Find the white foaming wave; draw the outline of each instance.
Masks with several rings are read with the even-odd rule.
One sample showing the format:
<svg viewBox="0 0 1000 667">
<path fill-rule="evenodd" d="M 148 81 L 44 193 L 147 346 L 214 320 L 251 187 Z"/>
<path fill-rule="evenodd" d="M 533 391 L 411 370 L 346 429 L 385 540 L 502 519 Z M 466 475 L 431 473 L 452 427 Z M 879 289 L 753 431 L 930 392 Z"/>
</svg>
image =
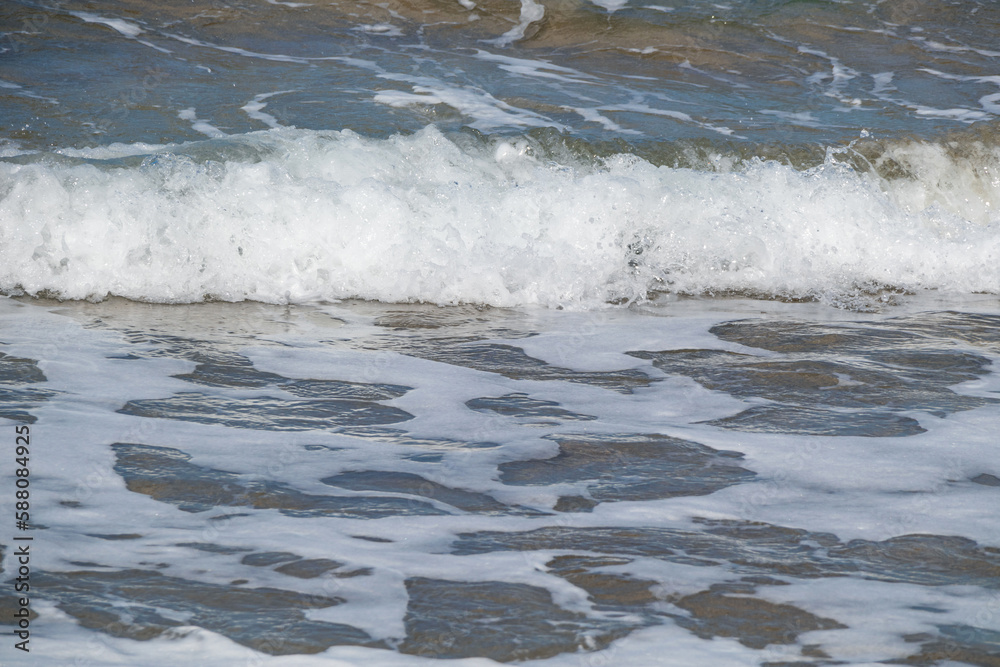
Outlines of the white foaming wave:
<svg viewBox="0 0 1000 667">
<path fill-rule="evenodd" d="M 596 78 L 592 75 L 575 69 L 553 64 L 547 61 L 535 59 L 517 58 L 493 53 L 485 50 L 477 49 L 475 53 L 476 58 L 483 61 L 501 63 L 496 66 L 502 70 L 519 75 L 550 79 L 566 83 L 590 83 Z"/>
<path fill-rule="evenodd" d="M 682 122 L 694 124 L 726 136 L 732 136 L 736 138 L 743 138 L 728 127 L 715 125 L 697 120 L 686 113 L 674 110 L 655 108 L 643 103 L 633 102 L 624 104 L 608 105 L 597 108 L 602 111 L 632 112 L 673 118 Z"/>
<path fill-rule="evenodd" d="M 604 9 L 609 13 L 613 13 L 628 4 L 628 0 L 592 0 L 593 4 Z"/>
<path fill-rule="evenodd" d="M 212 125 L 206 121 L 197 117 L 195 108 L 191 107 L 178 112 L 178 118 L 189 121 L 194 130 L 211 138 L 218 138 L 225 137 L 226 133 Z"/>
<path fill-rule="evenodd" d="M 127 37 L 134 38 L 145 31 L 138 25 L 123 19 L 102 17 L 102 16 L 87 12 L 71 11 L 70 14 L 88 23 L 93 23 L 105 25 Z"/>
<path fill-rule="evenodd" d="M 482 131 L 490 131 L 506 127 L 553 127 L 561 131 L 568 129 L 560 123 L 526 109 L 521 109 L 499 99 L 477 86 L 453 86 L 430 77 L 386 73 L 377 75 L 382 78 L 411 84 L 413 92 L 394 90 L 382 90 L 373 97 L 375 102 L 395 107 L 447 105 L 474 119 L 469 126 Z"/>
<path fill-rule="evenodd" d="M 352 133 L 281 129 L 213 140 L 246 144 L 261 158 L 205 160 L 213 145 L 196 143 L 156 149 L 138 167 L 0 163 L 0 291 L 50 292 L 73 300 L 111 295 L 156 302 L 194 302 L 209 298 L 282 303 L 358 298 L 390 302 L 413 301 L 586 308 L 645 298 L 652 291 L 695 293 L 737 291 L 786 297 L 838 298 L 862 287 L 1000 293 L 1000 179 L 1000 150 L 982 146 L 976 162 L 958 163 L 934 143 L 901 147 L 891 157 L 908 169 L 913 178 L 887 182 L 856 172 L 833 159 L 807 172 L 760 160 L 723 173 L 655 166 L 632 155 L 613 156 L 598 165 L 557 163 L 534 153 L 527 141 L 512 139 L 464 149 L 432 127 L 412 135 L 375 140 Z M 107 158 L 108 149 L 95 149 L 94 158 Z"/>
<path fill-rule="evenodd" d="M 314 60 L 327 60 L 331 58 L 303 58 L 280 54 L 271 54 L 251 51 L 235 47 L 220 45 L 191 38 L 176 34 L 163 32 L 163 36 L 170 38 L 188 45 L 216 50 L 234 54 L 246 57 L 255 58 L 279 62 L 284 62 L 302 64 L 308 64 Z"/>
<path fill-rule="evenodd" d="M 272 129 L 276 129 L 284 126 L 278 122 L 274 116 L 263 111 L 267 104 L 266 100 L 272 97 L 298 91 L 292 90 L 285 90 L 259 94 L 249 101 L 240 109 L 246 112 L 248 116 L 263 123 Z"/>
<path fill-rule="evenodd" d="M 640 131 L 623 128 L 615 122 L 599 113 L 598 109 L 594 108 L 568 107 L 564 107 L 573 111 L 582 117 L 585 121 L 597 123 L 601 124 L 606 130 L 616 132 L 623 134 L 641 134 Z"/>
<path fill-rule="evenodd" d="M 12 94 L 41 100 L 51 104 L 59 104 L 58 100 L 54 98 L 43 96 L 26 89 L 21 85 L 0 79 L 0 89 L 15 91 L 17 91 Z"/>
<path fill-rule="evenodd" d="M 992 84 L 1000 87 L 1000 76 L 967 76 L 951 74 L 942 72 L 928 68 L 919 68 L 919 70 L 943 79 L 986 84 Z M 979 101 L 984 110 L 990 114 L 1000 114 L 1000 93 L 996 93 L 982 96 Z M 980 112 L 969 112 L 971 120 L 976 120 L 989 117 L 987 113 L 979 114 L 979 118 L 974 115 Z"/>
<path fill-rule="evenodd" d="M 545 9 L 544 5 L 538 3 L 533 0 L 520 0 L 521 4 L 519 23 L 515 26 L 499 37 L 488 42 L 500 46 L 507 46 L 525 37 L 526 31 L 531 24 L 543 20 Z"/>
<path fill-rule="evenodd" d="M 947 45 L 940 42 L 922 37 L 910 37 L 911 41 L 918 42 L 926 46 L 928 50 L 951 53 L 975 53 L 982 56 L 991 58 L 1000 57 L 1000 52 L 996 51 L 971 47 L 963 45 L 956 46 L 954 45 Z"/>
</svg>

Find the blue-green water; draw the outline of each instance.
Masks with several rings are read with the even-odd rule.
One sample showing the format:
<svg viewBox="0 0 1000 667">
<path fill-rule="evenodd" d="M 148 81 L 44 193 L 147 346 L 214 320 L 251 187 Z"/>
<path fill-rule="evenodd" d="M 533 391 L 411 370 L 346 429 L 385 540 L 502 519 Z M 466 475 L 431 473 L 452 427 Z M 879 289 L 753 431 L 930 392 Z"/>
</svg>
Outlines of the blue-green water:
<svg viewBox="0 0 1000 667">
<path fill-rule="evenodd" d="M 620 2 L 616 10 L 586 2 L 514 2 L 267 3 L 262 0 L 226 2 L 32 2 L 17 0 L 0 7 L 0 112 L 6 137 L 30 148 L 103 145 L 113 141 L 162 143 L 196 139 L 206 130 L 177 117 L 185 109 L 195 109 L 196 117 L 230 135 L 280 125 L 312 129 L 348 129 L 380 137 L 434 123 L 444 130 L 470 126 L 482 131 L 511 133 L 547 127 L 590 141 L 622 140 L 640 142 L 694 139 L 832 144 L 856 138 L 860 127 L 886 137 L 905 135 L 933 137 L 977 123 L 991 124 L 1000 113 L 998 72 L 1000 8 L 989 0 L 867 1 Z M 255 99 L 269 117 L 255 116 Z"/>
</svg>

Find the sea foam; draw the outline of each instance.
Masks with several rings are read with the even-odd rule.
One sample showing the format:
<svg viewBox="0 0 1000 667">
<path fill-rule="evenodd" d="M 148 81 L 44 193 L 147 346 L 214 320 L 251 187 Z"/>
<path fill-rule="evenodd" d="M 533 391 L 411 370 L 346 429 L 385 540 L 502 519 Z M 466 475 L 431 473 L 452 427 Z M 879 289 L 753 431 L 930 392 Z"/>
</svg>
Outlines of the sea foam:
<svg viewBox="0 0 1000 667">
<path fill-rule="evenodd" d="M 396 302 L 469 303 L 584 308 L 645 299 L 656 293 L 740 293 L 782 298 L 841 299 L 860 292 L 933 289 L 964 292 L 1000 293 L 1000 149 L 979 146 L 975 155 L 956 158 L 940 144 L 901 143 L 884 154 L 906 173 L 889 179 L 851 167 L 833 150 L 824 162 L 806 170 L 771 161 L 751 160 L 706 170 L 658 166 L 626 152 L 590 162 L 547 153 L 525 138 L 475 139 L 427 128 L 412 135 L 373 140 L 351 132 L 280 129 L 175 145 L 130 145 L 17 156 L 0 162 L 0 290 L 6 293 L 48 294 L 70 299 L 99 299 L 110 295 L 155 302 L 239 301 L 302 302 L 356 298 Z"/>
</svg>

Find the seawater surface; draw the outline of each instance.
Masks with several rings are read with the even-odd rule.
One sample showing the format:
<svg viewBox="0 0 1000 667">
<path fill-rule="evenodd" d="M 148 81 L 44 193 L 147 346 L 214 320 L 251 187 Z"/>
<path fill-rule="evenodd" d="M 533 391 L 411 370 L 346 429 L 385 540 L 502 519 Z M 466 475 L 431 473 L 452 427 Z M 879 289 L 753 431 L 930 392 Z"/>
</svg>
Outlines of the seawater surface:
<svg viewBox="0 0 1000 667">
<path fill-rule="evenodd" d="M 154 305 L 115 299 L 93 304 L 2 300 L 4 420 L 32 427 L 33 654 L 42 664 L 169 664 L 193 655 L 203 664 L 351 664 L 418 665 L 444 659 L 560 665 L 635 664 L 994 664 L 997 655 L 1000 554 L 995 518 L 1000 482 L 993 436 L 1000 412 L 995 360 L 1000 356 L 1000 312 L 994 298 L 967 300 L 955 310 L 928 296 L 917 307 L 871 316 L 821 306 L 740 300 L 684 301 L 647 309 L 585 312 L 353 303 L 314 307 L 249 304 Z"/>
<path fill-rule="evenodd" d="M 0 4 L 0 424 L 31 429 L 31 532 L 16 530 L 13 456 L 0 465 L 1 663 L 22 665 L 545 665 L 1000 665 L 1000 473 L 995 436 L 1000 419 L 1000 47 L 1000 5 L 992 1 L 394 0 L 383 2 L 16 0 Z M 16 540 L 31 535 L 31 653 L 14 649 Z"/>
<path fill-rule="evenodd" d="M 420 129 L 429 122 L 453 130 L 466 125 L 483 132 L 552 128 L 589 140 L 669 141 L 698 138 L 829 143 L 857 137 L 858 130 L 936 134 L 978 122 L 995 122 L 1000 111 L 997 34 L 1000 12 L 992 0 L 757 0 L 714 3 L 701 0 L 465 0 L 307 3 L 258 0 L 202 0 L 167 4 L 136 0 L 16 0 L 3 4 L 2 103 L 10 138 L 35 149 L 121 142 L 161 143 L 166 139 L 224 136 L 289 125 L 311 129 L 348 129 L 378 137 Z"/>
</svg>

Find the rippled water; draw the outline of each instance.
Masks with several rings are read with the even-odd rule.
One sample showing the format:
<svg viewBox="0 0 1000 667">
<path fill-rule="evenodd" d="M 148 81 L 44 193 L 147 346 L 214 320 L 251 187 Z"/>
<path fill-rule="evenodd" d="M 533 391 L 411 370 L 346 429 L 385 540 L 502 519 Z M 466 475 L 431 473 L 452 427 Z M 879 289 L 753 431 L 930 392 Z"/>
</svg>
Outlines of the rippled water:
<svg viewBox="0 0 1000 667">
<path fill-rule="evenodd" d="M 666 140 L 696 138 L 830 143 L 857 137 L 858 129 L 938 135 L 977 121 L 995 121 L 1000 111 L 997 34 L 1000 18 L 996 3 L 986 0 L 796 2 L 783 0 L 719 3 L 677 0 L 585 2 L 551 1 L 292 3 L 255 0 L 186 2 L 167 6 L 135 0 L 95 2 L 11 2 L 4 5 L 3 106 L 11 138 L 34 148 L 144 141 L 158 143 L 245 132 L 283 125 L 314 129 L 349 129 L 376 136 L 420 128 L 430 121 L 445 129 L 468 125 L 485 132 L 550 127 L 590 140 Z"/>
<path fill-rule="evenodd" d="M 35 658 L 58 665 L 76 655 L 103 664 L 160 664 L 193 651 L 213 665 L 318 654 L 316 664 L 423 664 L 423 658 L 542 662 L 547 665 L 634 664 L 994 664 L 1000 555 L 992 510 L 1000 483 L 992 435 L 1000 409 L 993 363 L 1000 352 L 1000 315 L 993 299 L 968 301 L 961 310 L 935 310 L 928 297 L 916 309 L 866 316 L 820 306 L 744 301 L 678 301 L 664 308 L 583 313 L 357 303 L 313 307 L 241 304 L 151 305 L 118 300 L 73 304 L 3 301 L 3 418 L 31 427 L 37 453 L 33 460 Z"/>
</svg>

